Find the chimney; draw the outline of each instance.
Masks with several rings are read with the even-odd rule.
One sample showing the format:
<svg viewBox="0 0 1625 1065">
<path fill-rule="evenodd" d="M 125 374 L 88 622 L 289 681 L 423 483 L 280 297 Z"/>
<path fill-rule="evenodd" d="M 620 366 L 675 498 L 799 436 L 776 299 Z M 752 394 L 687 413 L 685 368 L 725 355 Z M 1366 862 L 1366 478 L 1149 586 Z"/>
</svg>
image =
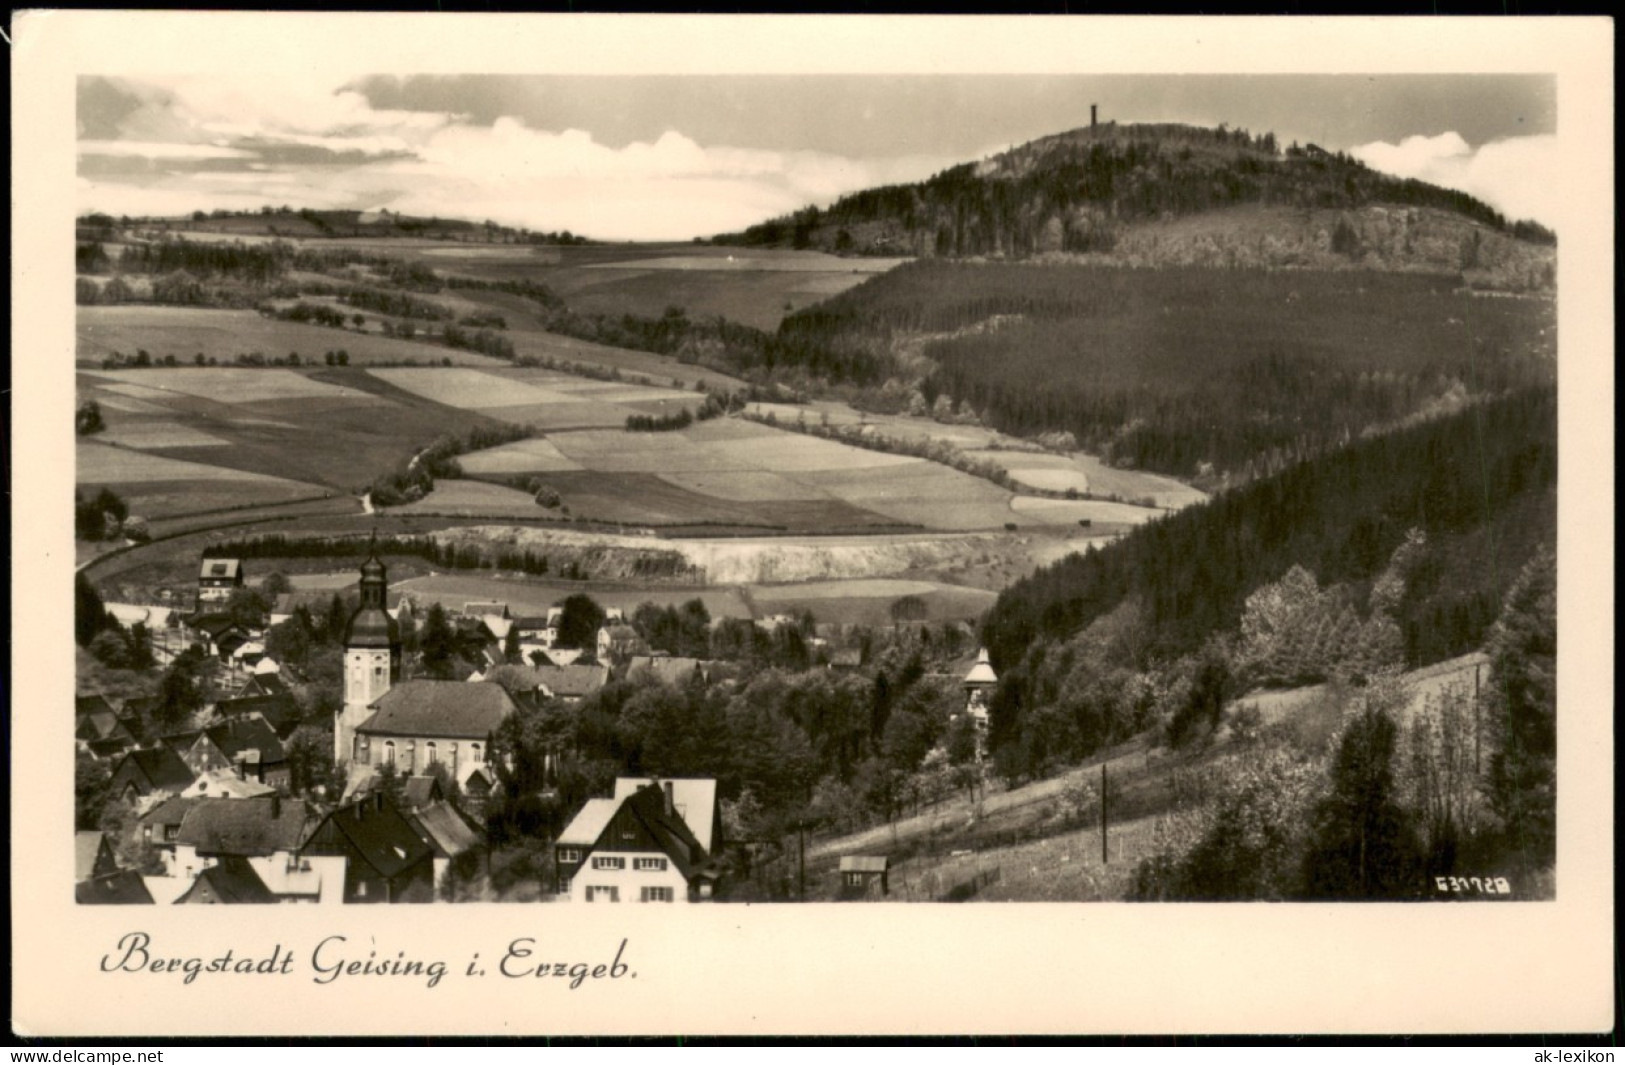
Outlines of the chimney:
<svg viewBox="0 0 1625 1065">
<path fill-rule="evenodd" d="M 673 813 L 674 807 L 674 794 L 672 781 L 668 780 L 662 783 L 665 813 L 669 815 Z"/>
<path fill-rule="evenodd" d="M 1091 123 L 1090 127 L 1092 132 L 1096 129 L 1097 121 L 1097 104 L 1091 104 Z"/>
</svg>

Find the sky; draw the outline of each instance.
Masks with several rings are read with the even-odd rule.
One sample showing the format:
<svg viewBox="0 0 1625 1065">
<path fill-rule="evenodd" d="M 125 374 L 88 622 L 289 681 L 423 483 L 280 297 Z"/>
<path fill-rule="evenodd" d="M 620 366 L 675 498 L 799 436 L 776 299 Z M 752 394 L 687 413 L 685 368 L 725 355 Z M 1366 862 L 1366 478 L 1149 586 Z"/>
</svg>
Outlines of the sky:
<svg viewBox="0 0 1625 1065">
<path fill-rule="evenodd" d="M 177 215 L 204 210 L 281 206 L 395 211 L 572 232 L 606 240 L 682 240 L 731 230 L 874 185 L 912 181 L 1045 135 L 1087 125 L 1091 103 L 1105 120 L 1227 125 L 1351 153 L 1378 170 L 1461 189 L 1510 216 L 1548 222 L 1555 213 L 1556 88 L 1544 75 L 489 75 L 290 76 L 214 73 L 188 76 L 79 76 L 77 84 L 77 210 L 134 215 Z"/>
</svg>

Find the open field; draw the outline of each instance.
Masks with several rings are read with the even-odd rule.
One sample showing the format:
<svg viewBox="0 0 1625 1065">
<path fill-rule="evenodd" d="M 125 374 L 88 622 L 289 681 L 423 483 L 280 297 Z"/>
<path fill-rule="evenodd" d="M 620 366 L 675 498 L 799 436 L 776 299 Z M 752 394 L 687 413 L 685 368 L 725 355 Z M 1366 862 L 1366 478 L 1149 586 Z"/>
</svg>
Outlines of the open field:
<svg viewBox="0 0 1625 1065">
<path fill-rule="evenodd" d="M 372 250 L 396 253 L 423 261 L 439 271 L 488 280 L 526 279 L 541 282 L 565 298 L 572 310 L 592 314 L 632 314 L 658 318 L 669 306 L 680 306 L 693 318 L 719 315 L 764 330 L 774 330 L 787 312 L 843 291 L 903 260 L 870 258 L 846 259 L 815 252 L 726 248 L 687 244 L 618 245 L 526 248 L 482 245 L 394 248 L 390 242 L 373 242 Z"/>
<path fill-rule="evenodd" d="M 452 368 L 395 368 L 369 371 L 376 377 L 415 396 L 458 409 L 476 411 L 487 416 L 548 431 L 601 427 L 623 432 L 628 416 L 647 413 L 671 413 L 698 406 L 702 398 L 695 393 L 628 383 L 594 381 L 542 369 L 509 369 L 500 374 Z"/>
<path fill-rule="evenodd" d="M 374 396 L 341 385 L 328 383 L 291 369 L 222 367 L 179 367 L 162 369 L 87 371 L 84 376 L 100 382 L 117 382 L 103 385 L 108 390 L 148 400 L 160 400 L 173 392 L 236 405 L 282 400 L 332 400 L 355 404 L 379 403 Z"/>
<path fill-rule="evenodd" d="M 924 621 L 971 620 L 979 617 L 997 597 L 994 592 L 920 580 L 878 579 L 858 579 L 846 581 L 825 581 L 796 584 L 748 586 L 750 597 L 761 612 L 795 614 L 807 609 L 822 623 L 883 626 L 893 623 L 892 605 L 905 595 L 918 598 L 925 605 Z"/>
<path fill-rule="evenodd" d="M 588 581 L 555 581 L 438 574 L 406 579 L 392 584 L 392 591 L 411 596 L 420 605 L 438 601 L 449 610 L 460 611 L 467 602 L 494 600 L 507 603 L 512 615 L 545 614 L 548 608 L 573 594 L 588 594 L 602 606 L 620 608 L 628 613 L 642 603 L 653 602 L 659 605 L 678 605 L 696 598 L 704 602 L 712 617 L 749 618 L 750 612 L 737 590 L 722 588 L 691 588 L 655 585 L 644 587 Z"/>
<path fill-rule="evenodd" d="M 513 516 L 534 518 L 547 515 L 528 493 L 497 485 L 473 480 L 441 480 L 436 482 L 434 490 L 418 501 L 392 509 L 396 512 L 410 514 L 442 514 L 465 517 L 500 517 Z"/>
<path fill-rule="evenodd" d="M 438 365 L 448 357 L 455 366 L 503 365 L 498 359 L 436 345 L 262 317 L 256 311 L 143 305 L 76 307 L 77 359 L 80 365 L 97 365 L 116 350 L 133 357 L 141 348 L 157 359 L 172 354 L 183 364 L 192 364 L 198 352 L 223 364 L 234 361 L 238 355 L 259 352 L 269 359 L 297 353 L 303 362 L 321 365 L 326 351 L 345 349 L 351 364 L 415 361 Z"/>
</svg>

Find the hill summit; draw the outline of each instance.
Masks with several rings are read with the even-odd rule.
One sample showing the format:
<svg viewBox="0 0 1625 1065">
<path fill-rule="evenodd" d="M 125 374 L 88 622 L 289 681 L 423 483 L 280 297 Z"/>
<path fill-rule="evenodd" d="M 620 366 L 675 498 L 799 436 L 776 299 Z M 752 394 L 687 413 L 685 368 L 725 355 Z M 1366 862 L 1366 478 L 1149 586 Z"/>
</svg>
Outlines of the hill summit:
<svg viewBox="0 0 1625 1065">
<path fill-rule="evenodd" d="M 1327 268 L 1350 265 L 1476 274 L 1486 288 L 1541 288 L 1550 286 L 1555 235 L 1534 222 L 1510 222 L 1490 206 L 1464 193 L 1376 172 L 1348 155 L 1311 145 L 1280 147 L 1273 134 L 1189 126 L 1103 123 L 1042 138 L 983 160 L 951 167 L 923 182 L 874 188 L 845 196 L 826 209 L 811 207 L 714 239 L 716 243 L 807 248 L 842 254 L 930 257 L 1095 257 L 1133 265 L 1293 266 Z"/>
</svg>

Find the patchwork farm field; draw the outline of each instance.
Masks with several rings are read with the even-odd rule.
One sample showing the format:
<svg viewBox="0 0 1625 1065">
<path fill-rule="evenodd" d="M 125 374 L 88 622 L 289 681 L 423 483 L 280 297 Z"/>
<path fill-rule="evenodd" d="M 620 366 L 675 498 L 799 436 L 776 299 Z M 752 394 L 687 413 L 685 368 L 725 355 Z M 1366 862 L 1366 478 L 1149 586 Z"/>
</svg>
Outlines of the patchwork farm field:
<svg viewBox="0 0 1625 1065">
<path fill-rule="evenodd" d="M 500 374 L 461 368 L 398 368 L 370 370 L 371 375 L 412 395 L 462 410 L 475 411 L 496 419 L 548 431 L 603 427 L 622 433 L 628 417 L 638 414 L 659 413 L 672 414 L 699 406 L 702 397 L 695 393 L 628 383 L 598 381 L 540 369 L 510 369 Z"/>
<path fill-rule="evenodd" d="M 537 473 L 576 513 L 615 522 L 744 524 L 810 531 L 853 531 L 903 526 L 942 530 L 971 530 L 1071 522 L 1083 513 L 1054 508 L 1028 511 L 1012 508 L 1012 493 L 989 482 L 923 459 L 869 450 L 738 419 L 716 419 L 674 432 L 647 434 L 610 430 L 554 433 L 540 447 L 538 440 L 523 441 L 467 455 L 461 461 L 466 473 L 489 476 Z"/>
<path fill-rule="evenodd" d="M 574 311 L 659 317 L 669 306 L 680 306 L 692 317 L 719 316 L 764 330 L 776 329 L 785 314 L 843 291 L 904 261 L 899 259 L 846 259 L 818 252 L 731 248 L 684 244 L 517 248 L 473 245 L 409 250 L 405 253 L 443 272 L 487 280 L 529 279 L 543 283 L 565 298 Z"/>
<path fill-rule="evenodd" d="M 192 364 L 199 353 L 223 363 L 234 362 L 238 355 L 259 352 L 269 359 L 297 353 L 304 363 L 322 365 L 325 351 L 345 349 L 351 364 L 416 361 L 438 365 L 449 357 L 455 366 L 505 365 L 498 359 L 441 346 L 264 317 L 255 311 L 142 305 L 76 307 L 76 354 L 80 366 L 97 366 L 116 351 L 132 357 L 145 348 L 154 359 L 172 355 L 182 364 Z"/>
</svg>

